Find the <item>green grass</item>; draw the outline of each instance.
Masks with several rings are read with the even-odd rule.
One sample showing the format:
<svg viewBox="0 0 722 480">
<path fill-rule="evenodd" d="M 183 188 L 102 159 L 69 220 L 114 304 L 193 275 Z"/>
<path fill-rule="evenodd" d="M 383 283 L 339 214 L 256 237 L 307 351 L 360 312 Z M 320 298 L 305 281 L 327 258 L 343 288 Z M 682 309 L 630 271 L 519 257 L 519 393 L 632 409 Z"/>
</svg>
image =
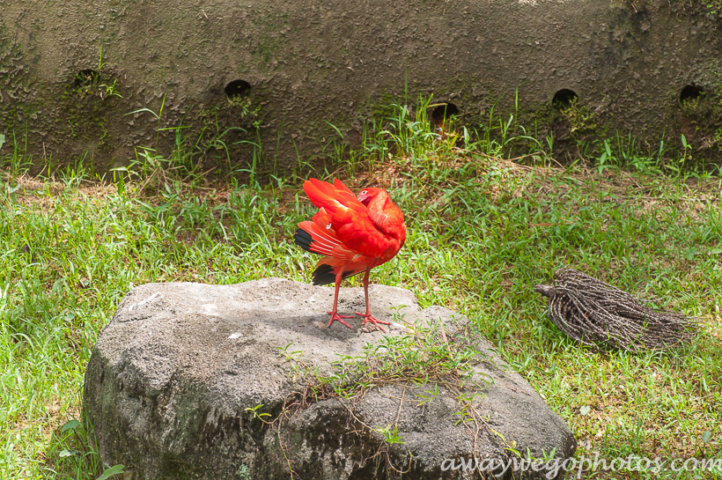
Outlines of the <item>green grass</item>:
<svg viewBox="0 0 722 480">
<path fill-rule="evenodd" d="M 604 459 L 622 456 L 722 458 L 722 347 L 719 309 L 722 296 L 722 215 L 720 178 L 666 168 L 660 157 L 637 155 L 638 163 L 621 170 L 617 152 L 592 165 L 582 162 L 567 168 L 554 165 L 547 149 L 513 121 L 491 122 L 473 136 L 462 129 L 443 142 L 430 135 L 427 120 L 398 108 L 399 115 L 370 131 L 360 151 L 350 153 L 339 174 L 355 190 L 372 183 L 383 183 L 406 214 L 409 236 L 397 259 L 374 270 L 371 281 L 412 289 L 424 306 L 439 304 L 456 310 L 471 318 L 476 333 L 487 338 L 513 367 L 522 374 L 570 426 L 580 441 L 579 456 L 597 450 Z M 312 207 L 302 194 L 299 181 L 277 178 L 262 188 L 256 181 L 207 184 L 202 177 L 157 161 L 166 172 L 148 171 L 115 184 L 88 181 L 82 168 L 67 170 L 55 179 L 29 178 L 18 172 L 16 154 L 0 186 L 0 410 L 0 478 L 97 478 L 102 471 L 97 453 L 86 445 L 92 435 L 73 419 L 80 419 L 83 374 L 94 342 L 125 294 L 134 286 L 149 282 L 188 281 L 227 284 L 273 276 L 308 282 L 315 259 L 294 246 L 291 238 L 298 222 L 313 215 Z M 555 270 L 570 265 L 626 290 L 658 299 L 658 305 L 700 317 L 704 331 L 691 345 L 673 352 L 637 354 L 593 351 L 568 340 L 546 319 L 543 299 L 531 290 L 534 284 L 549 282 Z M 663 476 L 637 472 L 624 472 L 597 478 L 659 478 Z M 497 158 L 504 154 L 521 157 L 522 164 Z M 722 474 L 699 472 L 700 478 L 722 478 Z M 694 471 L 668 478 L 696 478 Z M 608 147 L 602 146 L 592 157 L 599 159 Z"/>
</svg>

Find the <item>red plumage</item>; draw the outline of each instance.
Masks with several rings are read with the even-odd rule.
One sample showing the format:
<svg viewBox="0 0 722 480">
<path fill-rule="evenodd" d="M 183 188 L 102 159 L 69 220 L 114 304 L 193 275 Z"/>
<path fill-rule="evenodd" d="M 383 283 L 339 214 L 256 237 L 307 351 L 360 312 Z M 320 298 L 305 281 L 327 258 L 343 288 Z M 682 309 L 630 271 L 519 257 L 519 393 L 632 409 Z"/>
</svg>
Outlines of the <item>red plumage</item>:
<svg viewBox="0 0 722 480">
<path fill-rule="evenodd" d="M 308 251 L 324 256 L 318 263 L 313 275 L 314 284 L 323 285 L 335 282 L 335 296 L 329 327 L 336 320 L 351 328 L 343 319 L 354 317 L 337 314 L 338 294 L 341 280 L 365 271 L 363 282 L 366 300 L 366 314 L 357 313 L 365 322 L 389 324 L 375 319 L 370 313 L 368 298 L 368 285 L 370 270 L 392 259 L 404 244 L 406 236 L 406 229 L 403 213 L 391 200 L 387 192 L 379 188 L 368 188 L 361 192 L 358 198 L 337 178 L 333 184 L 314 179 L 304 182 L 303 188 L 310 200 L 319 210 L 310 221 L 301 222 L 294 238 L 296 244 Z"/>
</svg>

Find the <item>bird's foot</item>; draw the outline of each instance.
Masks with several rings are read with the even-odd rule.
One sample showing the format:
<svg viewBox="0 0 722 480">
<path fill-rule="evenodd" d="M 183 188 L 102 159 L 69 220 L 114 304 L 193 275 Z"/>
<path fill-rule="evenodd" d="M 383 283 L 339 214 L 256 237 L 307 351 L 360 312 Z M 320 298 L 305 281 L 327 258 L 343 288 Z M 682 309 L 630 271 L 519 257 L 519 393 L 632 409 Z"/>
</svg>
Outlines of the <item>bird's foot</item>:
<svg viewBox="0 0 722 480">
<path fill-rule="evenodd" d="M 327 314 L 331 315 L 330 321 L 329 322 L 328 327 L 330 327 L 333 322 L 333 321 L 337 321 L 349 328 L 352 329 L 354 328 L 351 326 L 342 319 L 347 318 L 354 318 L 354 316 L 352 315 L 343 315 L 339 314 L 335 311 L 330 311 L 332 312 L 327 312 Z"/>
<path fill-rule="evenodd" d="M 386 331 L 379 324 L 389 325 L 392 323 L 379 320 L 375 318 L 369 313 L 364 314 L 356 312 L 356 314 L 364 319 L 362 325 L 363 328 L 363 325 L 369 322 L 371 323 L 384 333 Z"/>
</svg>

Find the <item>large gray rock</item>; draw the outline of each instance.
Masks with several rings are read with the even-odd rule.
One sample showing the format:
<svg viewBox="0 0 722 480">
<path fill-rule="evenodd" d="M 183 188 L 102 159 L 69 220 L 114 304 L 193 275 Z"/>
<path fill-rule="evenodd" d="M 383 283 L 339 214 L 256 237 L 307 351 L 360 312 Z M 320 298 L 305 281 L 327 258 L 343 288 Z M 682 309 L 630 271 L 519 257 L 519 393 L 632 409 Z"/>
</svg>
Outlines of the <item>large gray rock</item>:
<svg viewBox="0 0 722 480">
<path fill-rule="evenodd" d="M 136 479 L 291 479 L 290 468 L 302 479 L 357 480 L 397 475 L 396 469 L 406 472 L 405 479 L 479 478 L 473 471 L 443 470 L 470 458 L 508 460 L 508 445 L 539 458 L 556 448 L 557 458 L 572 456 L 576 441 L 565 423 L 552 412 L 531 386 L 501 360 L 484 340 L 474 341 L 479 354 L 473 380 L 482 387 L 465 387 L 465 395 L 479 393 L 471 402 L 478 421 L 460 422 L 459 382 L 449 377 L 439 384 L 439 395 L 421 406 L 418 394 L 435 389 L 433 382 L 418 387 L 396 379 L 347 400 L 308 397 L 298 406 L 309 377 L 282 356 L 279 347 L 294 344 L 286 351 L 302 351 L 301 360 L 324 376 L 332 374 L 339 355 L 360 356 L 366 343 L 376 344 L 385 336 L 409 335 L 402 322 L 443 320 L 449 339 L 466 319 L 452 319 L 453 312 L 439 307 L 420 309 L 413 294 L 403 289 L 373 285 L 370 289 L 372 312 L 382 319 L 396 319 L 387 334 L 359 330 L 360 321 L 351 320 L 356 327 L 353 331 L 339 324 L 325 328 L 334 290 L 278 279 L 267 279 L 235 285 L 220 286 L 185 283 L 149 284 L 135 288 L 127 295 L 95 345 L 85 377 L 84 408 L 87 420 L 93 425 L 104 464 L 124 464 Z M 342 289 L 340 311 L 348 314 L 364 308 L 362 288 Z M 386 444 L 379 430 L 396 424 L 402 443 Z M 273 425 L 265 425 L 247 409 L 262 405 L 256 412 L 270 413 L 270 421 L 286 410 L 287 414 Z M 392 309 L 402 305 L 402 316 L 393 317 Z"/>
</svg>

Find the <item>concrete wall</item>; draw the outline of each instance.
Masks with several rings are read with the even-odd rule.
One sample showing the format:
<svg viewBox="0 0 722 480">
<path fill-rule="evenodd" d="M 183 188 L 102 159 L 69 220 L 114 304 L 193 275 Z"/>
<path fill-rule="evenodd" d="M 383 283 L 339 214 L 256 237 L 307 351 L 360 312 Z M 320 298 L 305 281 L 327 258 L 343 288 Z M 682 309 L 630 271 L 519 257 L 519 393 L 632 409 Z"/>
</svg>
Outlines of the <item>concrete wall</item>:
<svg viewBox="0 0 722 480">
<path fill-rule="evenodd" d="M 205 0 L 197 3 L 166 0 L 51 1 L 4 0 L 0 6 L 0 129 L 10 138 L 1 152 L 6 153 L 13 136 L 27 140 L 36 162 L 63 162 L 87 152 L 100 170 L 126 163 L 138 145 L 169 149 L 174 139 L 173 132 L 156 133 L 156 128 L 184 125 L 198 138 L 195 147 L 222 158 L 224 146 L 241 140 L 258 141 L 252 124 L 258 125 L 266 154 L 281 166 L 293 167 L 297 150 L 305 157 L 317 153 L 333 132 L 325 121 L 338 125 L 351 143 L 359 139 L 362 120 L 372 114 L 376 107 L 404 94 L 406 81 L 411 98 L 427 93 L 458 107 L 462 123 L 476 124 L 497 101 L 497 109 L 512 109 L 516 90 L 526 120 L 536 115 L 542 128 L 553 129 L 550 105 L 557 91 L 571 89 L 607 131 L 630 132 L 651 142 L 686 131 L 693 141 L 709 143 L 717 110 L 705 110 L 704 118 L 693 119 L 680 108 L 679 95 L 687 85 L 704 90 L 703 100 L 714 106 L 722 79 L 722 37 L 719 20 L 708 18 L 703 9 L 664 0 L 611 1 L 607 0 L 412 0 L 408 2 L 315 0 Z M 250 144 L 233 146 L 231 163 L 244 166 L 250 159 Z M 161 120 L 149 113 L 125 114 L 145 107 L 158 113 L 163 103 Z M 233 81 L 239 95 L 229 102 L 225 89 Z M 251 133 L 229 129 L 242 126 Z M 704 133 L 697 127 L 707 121 Z"/>
</svg>

